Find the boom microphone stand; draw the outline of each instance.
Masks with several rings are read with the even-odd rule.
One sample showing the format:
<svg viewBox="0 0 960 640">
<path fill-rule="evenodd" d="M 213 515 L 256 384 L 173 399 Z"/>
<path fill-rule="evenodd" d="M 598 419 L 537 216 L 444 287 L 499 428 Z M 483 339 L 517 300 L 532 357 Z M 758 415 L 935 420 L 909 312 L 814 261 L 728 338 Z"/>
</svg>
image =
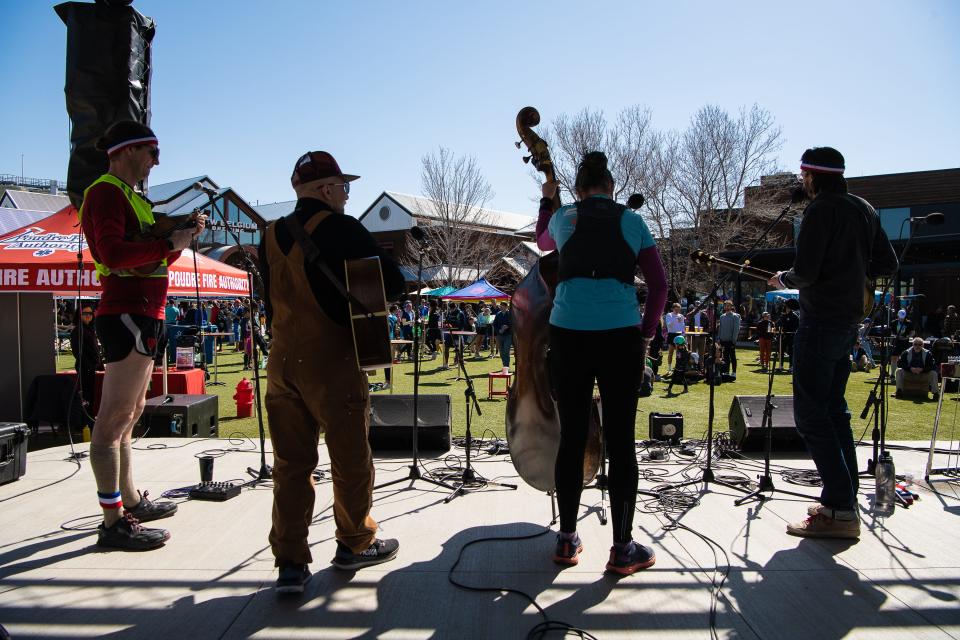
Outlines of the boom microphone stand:
<svg viewBox="0 0 960 640">
<path fill-rule="evenodd" d="M 718 484 L 741 492 L 748 493 L 746 489 L 737 485 L 717 479 L 712 469 L 713 426 L 715 414 L 715 388 L 718 375 L 716 367 L 716 348 L 720 317 L 720 302 L 716 292 L 728 281 L 730 274 L 722 274 L 711 287 L 709 296 L 705 297 L 694 309 L 694 313 L 702 309 L 709 299 L 714 305 L 714 320 L 707 353 L 711 354 L 711 364 L 712 370 L 709 380 L 709 398 L 707 448 L 707 462 L 701 478 L 677 484 L 670 485 L 670 489 L 678 489 L 687 486 L 703 483 L 703 490 L 708 491 L 710 483 Z M 744 261 L 754 254 L 761 241 L 765 239 L 771 230 L 782 220 L 793 205 L 803 199 L 804 194 L 802 185 L 796 185 L 791 191 L 791 200 L 761 234 L 743 256 Z"/>
<path fill-rule="evenodd" d="M 471 405 L 476 411 L 478 415 L 482 415 L 477 399 L 472 379 L 466 370 L 463 353 L 463 340 L 456 340 L 460 371 L 466 383 L 464 392 L 466 405 L 466 465 L 463 470 L 460 481 L 454 491 L 443 502 L 448 503 L 461 494 L 491 486 L 497 486 L 516 490 L 518 485 L 490 481 L 477 474 L 471 466 L 471 451 L 472 445 L 471 422 Z"/>
<path fill-rule="evenodd" d="M 246 272 L 250 302 L 251 359 L 253 364 L 253 371 L 257 419 L 258 423 L 261 459 L 261 465 L 258 471 L 249 466 L 246 471 L 254 478 L 254 482 L 261 482 L 272 479 L 272 468 L 266 463 L 265 440 L 265 431 L 262 406 L 259 367 L 259 355 L 257 347 L 257 342 L 253 334 L 256 325 L 252 306 L 254 286 L 254 275 L 263 286 L 262 279 L 252 258 L 241 242 L 239 236 L 229 224 L 224 213 L 216 204 L 213 196 L 218 195 L 217 190 L 209 189 L 198 182 L 193 185 L 194 189 L 204 192 L 207 196 L 212 210 L 218 214 L 223 222 L 225 230 L 231 235 L 239 251 Z"/>
<path fill-rule="evenodd" d="M 888 453 L 885 448 L 885 440 L 888 412 L 888 369 L 891 365 L 890 345 L 894 336 L 882 336 L 881 362 L 877 381 L 870 393 L 860 417 L 865 420 L 873 407 L 872 458 L 867 459 L 867 468 L 859 473 L 860 476 L 874 476 L 879 457 Z M 875 301 L 868 318 L 875 313 L 879 304 L 885 300 L 892 284 L 900 280 L 902 265 L 915 236 L 915 225 L 925 224 L 938 225 L 944 222 L 944 213 L 934 212 L 926 216 L 906 218 L 901 224 L 898 234 L 902 239 L 903 224 L 909 222 L 910 235 L 898 258 L 897 268 L 893 276 L 887 280 L 879 299 Z M 892 322 L 891 305 L 887 305 L 886 325 L 888 332 Z"/>
<path fill-rule="evenodd" d="M 426 240 L 424 232 L 419 227 L 415 226 L 410 229 L 411 234 L 420 246 L 418 252 L 417 290 L 414 314 L 414 326 L 412 351 L 414 366 L 412 445 L 412 459 L 407 477 L 386 482 L 375 486 L 375 490 L 410 480 L 411 484 L 408 488 L 412 488 L 412 483 L 418 480 L 449 489 L 453 491 L 454 487 L 444 482 L 423 476 L 420 470 L 418 451 L 419 412 L 418 408 L 420 368 L 420 348 L 421 320 L 420 315 L 421 299 L 424 244 Z M 396 382 L 391 374 L 391 385 Z"/>
<path fill-rule="evenodd" d="M 764 495 L 764 492 L 779 492 L 788 495 L 814 500 L 818 498 L 794 492 L 776 489 L 773 483 L 770 468 L 770 464 L 772 448 L 772 436 L 773 432 L 772 419 L 773 410 L 777 407 L 773 403 L 773 395 L 774 367 L 768 365 L 768 382 L 761 427 L 764 431 L 765 437 L 765 443 L 764 472 L 758 476 L 758 485 L 756 490 L 734 501 L 735 505 L 739 506 L 750 500 L 756 499 L 762 503 L 765 499 L 772 499 L 773 495 Z M 781 331 L 778 338 L 778 350 L 782 350 L 783 332 Z"/>
</svg>

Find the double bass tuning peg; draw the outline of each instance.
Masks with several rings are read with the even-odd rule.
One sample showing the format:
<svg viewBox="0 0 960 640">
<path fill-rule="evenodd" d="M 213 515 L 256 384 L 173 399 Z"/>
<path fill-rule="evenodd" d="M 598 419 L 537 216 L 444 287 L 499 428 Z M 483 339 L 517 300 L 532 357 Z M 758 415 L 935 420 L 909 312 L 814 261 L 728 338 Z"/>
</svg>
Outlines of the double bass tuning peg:
<svg viewBox="0 0 960 640">
<path fill-rule="evenodd" d="M 522 142 L 518 141 L 514 143 L 517 149 L 520 149 L 521 147 L 521 143 Z"/>
<path fill-rule="evenodd" d="M 533 156 L 524 156 L 522 159 L 525 164 L 528 164 L 530 161 L 532 157 Z"/>
</svg>

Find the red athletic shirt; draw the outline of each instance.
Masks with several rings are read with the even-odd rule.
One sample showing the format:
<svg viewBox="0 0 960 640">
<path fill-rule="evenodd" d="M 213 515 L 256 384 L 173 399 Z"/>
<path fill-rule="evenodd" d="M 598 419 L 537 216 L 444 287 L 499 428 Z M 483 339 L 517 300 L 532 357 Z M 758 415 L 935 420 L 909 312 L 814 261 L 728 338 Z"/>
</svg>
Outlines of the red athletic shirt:
<svg viewBox="0 0 960 640">
<path fill-rule="evenodd" d="M 166 240 L 135 242 L 126 239 L 139 231 L 139 223 L 132 207 L 121 190 L 110 183 L 99 183 L 88 191 L 84 203 L 81 225 L 94 259 L 112 270 L 127 269 L 155 262 L 165 258 L 171 263 L 179 257 L 180 252 L 170 252 Z M 168 285 L 168 278 L 145 278 L 110 275 L 100 278 L 103 290 L 101 300 L 96 312 L 97 316 L 126 313 L 163 319 Z"/>
</svg>

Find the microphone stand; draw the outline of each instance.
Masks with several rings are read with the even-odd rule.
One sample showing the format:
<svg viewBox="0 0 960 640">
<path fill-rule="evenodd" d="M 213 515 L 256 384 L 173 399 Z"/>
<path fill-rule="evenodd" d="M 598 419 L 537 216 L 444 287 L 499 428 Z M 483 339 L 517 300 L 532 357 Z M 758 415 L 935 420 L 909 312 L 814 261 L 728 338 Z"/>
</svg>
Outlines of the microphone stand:
<svg viewBox="0 0 960 640">
<path fill-rule="evenodd" d="M 720 313 L 721 306 L 716 291 L 730 279 L 730 272 L 720 275 L 711 287 L 709 296 L 705 297 L 694 309 L 694 314 L 702 309 L 708 300 L 712 300 L 714 305 L 714 319 L 709 340 L 707 342 L 707 352 L 711 357 L 711 369 L 709 380 L 708 426 L 707 439 L 706 465 L 700 478 L 669 486 L 667 490 L 674 490 L 693 485 L 703 483 L 703 490 L 708 492 L 710 483 L 718 484 L 734 490 L 749 494 L 748 490 L 738 485 L 721 480 L 717 480 L 712 468 L 712 461 L 713 429 L 715 413 L 715 389 L 718 375 L 716 346 L 721 314 Z M 779 214 L 766 228 L 742 257 L 744 261 L 748 260 L 756 251 L 761 241 L 765 239 L 773 228 L 783 219 L 794 203 L 791 201 L 781 210 Z M 767 497 L 757 494 L 758 499 L 763 500 Z M 767 463 L 769 467 L 769 450 Z"/>
<path fill-rule="evenodd" d="M 262 286 L 262 279 L 252 258 L 241 242 L 239 236 L 230 226 L 224 213 L 217 205 L 213 197 L 214 193 L 206 189 L 201 189 L 207 196 L 212 210 L 218 214 L 223 222 L 226 232 L 230 234 L 241 254 L 243 263 L 246 271 L 250 304 L 250 323 L 251 355 L 255 392 L 256 409 L 259 433 L 261 464 L 258 471 L 248 466 L 247 471 L 254 479 L 254 484 L 272 479 L 272 468 L 266 463 L 265 442 L 265 431 L 262 406 L 259 367 L 259 356 L 254 331 L 256 325 L 252 306 L 254 286 L 254 274 Z"/>
<path fill-rule="evenodd" d="M 420 318 L 423 260 L 424 247 L 422 239 L 417 238 L 419 246 L 418 255 L 417 286 L 416 302 L 414 306 L 414 326 L 412 351 L 414 366 L 412 442 L 412 459 L 407 477 L 390 481 L 374 486 L 374 490 L 394 485 L 408 480 L 412 483 L 406 488 L 412 488 L 414 482 L 418 480 L 448 489 L 455 489 L 450 484 L 421 475 L 418 447 L 419 413 L 418 405 L 419 400 L 420 360 L 420 336 L 422 327 Z M 395 384 L 396 381 L 391 374 L 391 385 Z"/>
<path fill-rule="evenodd" d="M 888 369 L 891 365 L 890 345 L 894 340 L 894 335 L 882 336 L 881 362 L 877 379 L 861 414 L 861 419 L 865 419 L 873 405 L 872 458 L 868 458 L 866 469 L 859 472 L 858 476 L 875 476 L 877 463 L 880 457 L 889 454 L 885 448 L 885 438 L 888 414 L 888 392 L 889 378 Z M 913 241 L 915 226 L 923 220 L 908 218 L 901 223 L 899 234 L 901 238 L 904 223 L 910 222 L 910 235 L 898 258 L 897 268 L 893 276 L 887 280 L 879 300 L 875 301 L 868 318 L 875 313 L 879 304 L 886 299 L 889 289 L 894 282 L 899 282 L 903 261 Z M 891 325 L 891 305 L 886 305 L 887 312 L 886 325 L 889 333 Z"/>
<path fill-rule="evenodd" d="M 466 432 L 465 436 L 466 460 L 466 465 L 463 470 L 460 480 L 455 489 L 443 502 L 448 503 L 459 495 L 472 491 L 479 490 L 491 485 L 516 490 L 518 485 L 496 482 L 488 480 L 474 471 L 471 465 L 472 436 L 471 431 L 471 406 L 475 409 L 478 416 L 482 414 L 476 395 L 472 379 L 466 370 L 463 352 L 464 348 L 462 339 L 455 342 L 459 359 L 459 368 L 466 383 L 464 392 L 466 405 Z"/>
</svg>

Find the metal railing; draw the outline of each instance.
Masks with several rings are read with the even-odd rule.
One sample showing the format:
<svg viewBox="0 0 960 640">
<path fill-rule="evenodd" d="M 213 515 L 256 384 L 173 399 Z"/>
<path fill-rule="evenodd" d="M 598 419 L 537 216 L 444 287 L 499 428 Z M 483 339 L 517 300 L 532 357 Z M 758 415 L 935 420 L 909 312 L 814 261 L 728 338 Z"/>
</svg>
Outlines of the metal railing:
<svg viewBox="0 0 960 640">
<path fill-rule="evenodd" d="M 38 189 L 49 190 L 52 182 L 50 179 L 45 179 L 26 177 L 10 174 L 0 174 L 0 185 L 12 185 L 21 186 L 33 189 Z M 56 181 L 58 189 L 62 191 L 66 190 L 66 183 L 62 181 Z"/>
</svg>

